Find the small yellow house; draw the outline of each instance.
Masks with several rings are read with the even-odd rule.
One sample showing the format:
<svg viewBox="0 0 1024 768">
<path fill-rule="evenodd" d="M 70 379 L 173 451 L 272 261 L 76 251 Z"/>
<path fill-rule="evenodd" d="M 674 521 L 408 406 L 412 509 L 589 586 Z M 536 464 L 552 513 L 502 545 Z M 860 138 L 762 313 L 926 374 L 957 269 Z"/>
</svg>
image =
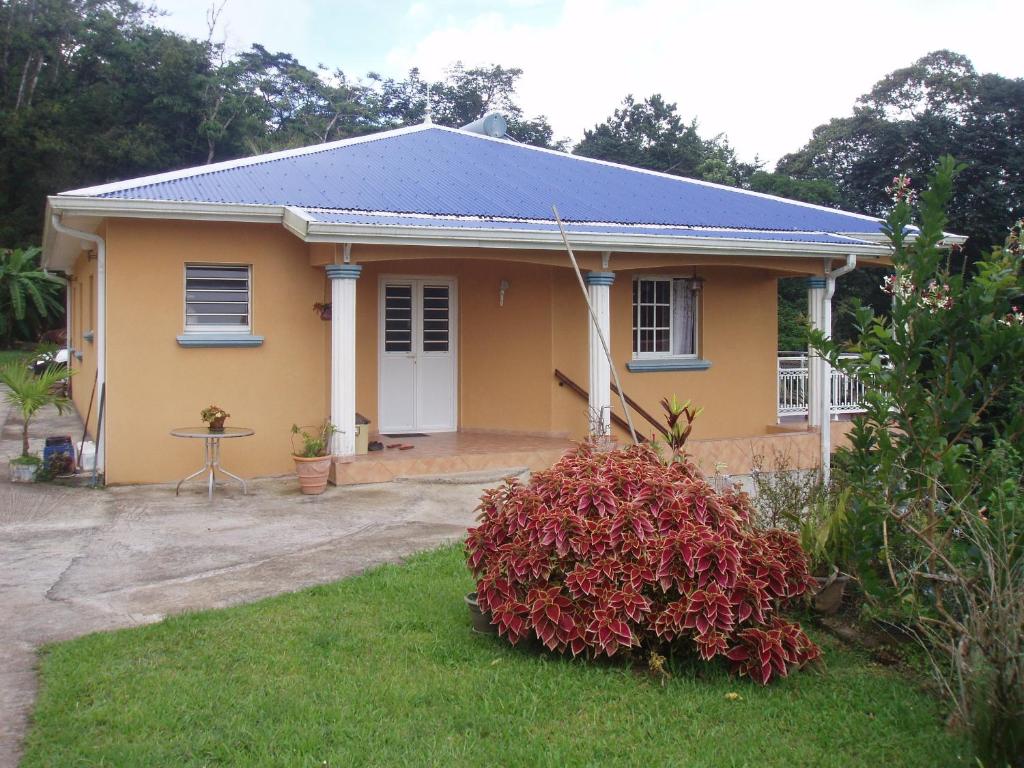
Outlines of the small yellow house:
<svg viewBox="0 0 1024 768">
<path fill-rule="evenodd" d="M 198 464 L 196 444 L 170 437 L 170 429 L 199 422 L 200 410 L 214 402 L 232 413 L 228 424 L 253 428 L 254 436 L 225 445 L 225 465 L 247 477 L 290 472 L 290 426 L 330 420 L 341 430 L 334 442 L 337 482 L 358 482 L 452 467 L 476 468 L 524 457 L 539 465 L 592 429 L 624 436 L 610 368 L 551 210 L 557 206 L 579 261 L 591 305 L 607 337 L 622 389 L 641 410 L 657 416 L 659 399 L 673 393 L 705 408 L 693 431 L 693 452 L 710 470 L 721 461 L 735 474 L 749 471 L 752 453 L 782 446 L 802 466 L 817 465 L 819 440 L 808 427 L 786 432 L 777 425 L 776 288 L 779 277 L 807 276 L 811 318 L 827 329 L 831 284 L 847 268 L 886 260 L 878 219 L 522 145 L 504 136 L 500 118 L 491 118 L 480 131 L 425 125 L 61 193 L 49 198 L 44 243 L 45 264 L 70 276 L 68 342 L 75 374 L 73 400 L 97 442 L 98 459 L 108 483 L 162 482 L 181 478 Z M 374 439 L 416 445 L 388 470 L 399 449 L 356 457 L 356 412 L 369 418 Z M 821 403 L 820 371 L 811 376 L 812 402 Z M 655 428 L 634 410 L 637 431 L 649 436 Z M 313 304 L 331 304 L 323 319 Z M 812 428 L 822 410 L 812 406 Z"/>
</svg>

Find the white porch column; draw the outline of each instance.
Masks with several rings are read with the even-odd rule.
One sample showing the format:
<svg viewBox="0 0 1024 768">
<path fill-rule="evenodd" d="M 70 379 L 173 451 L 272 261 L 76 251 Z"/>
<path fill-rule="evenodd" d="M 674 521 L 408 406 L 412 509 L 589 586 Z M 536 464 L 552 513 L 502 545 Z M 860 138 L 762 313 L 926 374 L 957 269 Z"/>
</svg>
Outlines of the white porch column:
<svg viewBox="0 0 1024 768">
<path fill-rule="evenodd" d="M 807 393 L 808 407 L 808 425 L 813 427 L 821 424 L 822 404 L 825 392 L 824 387 L 828 384 L 823 382 L 823 359 L 809 348 L 808 353 L 808 389 Z M 826 331 L 826 324 L 823 315 L 824 298 L 826 290 L 826 279 L 822 277 L 808 277 L 807 282 L 808 306 L 808 317 L 813 328 L 822 331 Z"/>
<path fill-rule="evenodd" d="M 611 435 L 611 369 L 594 323 L 588 314 L 589 382 L 589 416 L 592 434 Z M 585 275 L 589 299 L 602 332 L 611 347 L 610 323 L 610 286 L 614 283 L 615 275 L 611 272 L 594 272 Z"/>
<path fill-rule="evenodd" d="M 331 264 L 324 267 L 331 282 L 331 421 L 339 431 L 334 437 L 332 443 L 332 455 L 349 456 L 355 454 L 356 322 L 356 282 L 362 269 L 361 265 L 349 264 Z"/>
</svg>

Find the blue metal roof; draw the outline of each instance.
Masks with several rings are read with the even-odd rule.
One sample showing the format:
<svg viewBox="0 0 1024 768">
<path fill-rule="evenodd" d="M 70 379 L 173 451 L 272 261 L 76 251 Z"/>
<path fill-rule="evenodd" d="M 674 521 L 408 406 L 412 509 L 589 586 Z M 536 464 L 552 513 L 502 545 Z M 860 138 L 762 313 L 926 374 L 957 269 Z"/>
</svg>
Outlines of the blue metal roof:
<svg viewBox="0 0 1024 768">
<path fill-rule="evenodd" d="M 656 225 L 687 229 L 687 236 L 723 237 L 723 233 L 704 235 L 686 228 L 806 232 L 814 243 L 824 233 L 879 233 L 879 220 L 716 185 L 610 164 L 435 126 L 424 126 L 419 129 L 387 132 L 367 140 L 337 143 L 282 157 L 252 158 L 222 169 L 198 168 L 168 180 L 141 179 L 96 192 L 96 197 L 169 201 L 281 205 L 346 211 L 551 221 L 554 203 L 565 221 L 625 225 Z M 643 234 L 679 234 L 663 230 Z M 729 235 L 754 238 L 753 233 Z M 480 225 L 495 228 L 499 222 Z"/>
<path fill-rule="evenodd" d="M 714 228 L 660 227 L 640 225 L 620 225 L 570 222 L 564 225 L 569 234 L 604 234 L 707 238 L 729 238 L 747 240 L 868 245 L 875 244 L 858 238 L 819 232 L 747 230 Z M 370 214 L 305 209 L 304 214 L 315 222 L 391 227 L 447 228 L 465 230 L 498 230 L 558 232 L 557 224 L 549 222 L 455 218 Z"/>
</svg>

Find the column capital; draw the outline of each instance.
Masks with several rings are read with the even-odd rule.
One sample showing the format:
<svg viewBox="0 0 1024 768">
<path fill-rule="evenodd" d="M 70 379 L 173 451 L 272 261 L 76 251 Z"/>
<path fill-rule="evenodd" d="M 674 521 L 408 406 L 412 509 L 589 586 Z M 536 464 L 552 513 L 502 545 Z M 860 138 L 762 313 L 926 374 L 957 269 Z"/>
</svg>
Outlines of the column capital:
<svg viewBox="0 0 1024 768">
<path fill-rule="evenodd" d="M 822 288 L 826 288 L 826 278 L 817 276 L 813 276 L 806 278 L 806 285 L 808 289 Z"/>
<path fill-rule="evenodd" d="M 591 271 L 584 274 L 584 279 L 587 285 L 593 285 L 610 286 L 614 283 L 615 275 L 613 272 L 598 271 Z"/>
<path fill-rule="evenodd" d="M 353 280 L 358 279 L 362 270 L 362 265 L 352 264 L 329 264 L 325 266 L 326 275 L 332 280 L 343 279 L 349 279 Z"/>
</svg>

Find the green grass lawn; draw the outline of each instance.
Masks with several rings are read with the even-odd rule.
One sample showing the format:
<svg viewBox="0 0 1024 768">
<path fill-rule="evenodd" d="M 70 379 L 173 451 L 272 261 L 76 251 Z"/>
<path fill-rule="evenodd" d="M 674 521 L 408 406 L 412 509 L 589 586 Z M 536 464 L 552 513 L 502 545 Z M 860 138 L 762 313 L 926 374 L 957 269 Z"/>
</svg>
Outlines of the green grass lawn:
<svg viewBox="0 0 1024 768">
<path fill-rule="evenodd" d="M 472 585 L 458 548 L 449 547 L 342 582 L 237 608 L 175 617 L 154 626 L 90 636 L 48 648 L 41 659 L 41 692 L 23 766 L 358 766 L 362 765 L 513 766 L 940 766 L 965 764 L 966 744 L 944 733 L 937 704 L 904 679 L 818 633 L 828 664 L 822 672 L 805 672 L 766 687 L 730 677 L 721 666 L 695 664 L 679 670 L 664 686 L 619 664 L 587 664 L 510 648 L 497 638 L 472 635 L 462 598 Z M 734 690 L 742 700 L 725 699 Z"/>
</svg>

